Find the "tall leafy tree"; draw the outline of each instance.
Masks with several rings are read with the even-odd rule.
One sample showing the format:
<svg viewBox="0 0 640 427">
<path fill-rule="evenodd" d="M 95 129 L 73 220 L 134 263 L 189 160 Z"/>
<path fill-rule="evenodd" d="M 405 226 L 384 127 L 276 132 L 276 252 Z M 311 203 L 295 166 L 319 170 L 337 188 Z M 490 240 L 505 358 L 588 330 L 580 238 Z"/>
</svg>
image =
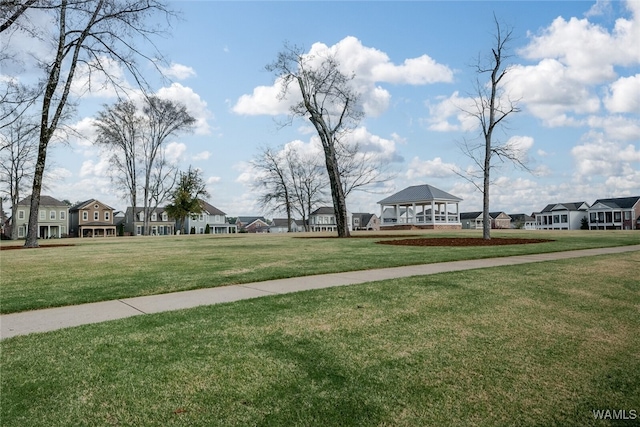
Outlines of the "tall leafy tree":
<svg viewBox="0 0 640 427">
<path fill-rule="evenodd" d="M 267 70 L 274 72 L 282 82 L 282 97 L 286 96 L 291 85 L 299 91 L 302 100 L 291 108 L 291 117 L 306 117 L 312 122 L 321 142 L 329 181 L 337 227 L 339 237 L 350 237 L 345 194 L 340 171 L 338 149 L 346 133 L 355 128 L 363 115 L 358 102 L 358 95 L 352 88 L 350 83 L 354 76 L 350 76 L 341 72 L 338 62 L 334 55 L 328 54 L 320 59 L 304 53 L 300 48 L 285 46 L 284 50 L 279 53 L 276 61 L 267 66 Z"/>
<path fill-rule="evenodd" d="M 177 184 L 172 193 L 171 198 L 171 202 L 164 208 L 168 216 L 177 220 L 182 231 L 186 235 L 186 218 L 190 215 L 197 215 L 203 212 L 203 202 L 205 198 L 210 197 L 210 195 L 206 189 L 206 184 L 199 169 L 195 169 L 190 166 L 186 172 L 181 172 Z"/>
</svg>

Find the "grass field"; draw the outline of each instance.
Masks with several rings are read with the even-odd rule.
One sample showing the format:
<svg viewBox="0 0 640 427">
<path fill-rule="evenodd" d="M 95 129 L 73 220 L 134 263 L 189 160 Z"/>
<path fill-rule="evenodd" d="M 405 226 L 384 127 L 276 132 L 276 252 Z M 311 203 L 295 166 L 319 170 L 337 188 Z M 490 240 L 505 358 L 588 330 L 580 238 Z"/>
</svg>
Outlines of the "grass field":
<svg viewBox="0 0 640 427">
<path fill-rule="evenodd" d="M 100 239 L 67 239 L 41 242 L 43 246 L 52 243 L 66 243 L 74 246 L 23 250 L 0 250 L 0 312 L 5 313 L 202 288 L 306 275 L 438 262 L 633 244 L 640 244 L 640 232 L 545 232 L 493 231 L 492 236 L 548 238 L 554 240 L 546 243 L 489 247 L 401 247 L 375 244 L 381 238 L 356 238 L 352 239 L 318 238 L 284 235 L 183 236 Z M 479 231 L 442 232 L 423 232 L 421 237 L 456 236 L 481 236 Z M 2 242 L 4 246 L 21 244 L 21 242 Z M 384 233 L 397 238 L 401 233 Z M 360 233 L 360 237 L 372 234 Z"/>
<path fill-rule="evenodd" d="M 639 425 L 640 419 L 619 422 L 594 419 L 593 410 L 625 411 L 640 416 L 640 251 L 620 255 L 583 258 L 409 278 L 276 296 L 128 319 L 8 339 L 1 342 L 1 422 L 3 426 L 392 426 L 576 426 Z"/>
</svg>

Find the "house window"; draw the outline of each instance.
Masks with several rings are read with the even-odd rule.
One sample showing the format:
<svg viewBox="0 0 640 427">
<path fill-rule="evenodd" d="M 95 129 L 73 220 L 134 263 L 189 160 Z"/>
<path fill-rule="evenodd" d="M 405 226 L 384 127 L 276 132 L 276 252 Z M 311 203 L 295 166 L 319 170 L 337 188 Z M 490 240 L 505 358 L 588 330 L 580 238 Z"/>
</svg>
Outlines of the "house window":
<svg viewBox="0 0 640 427">
<path fill-rule="evenodd" d="M 23 210 L 19 210 L 18 213 L 18 219 L 23 220 L 25 219 L 25 211 Z"/>
<path fill-rule="evenodd" d="M 596 214 L 595 212 L 591 212 L 590 215 L 590 221 L 591 223 L 595 223 L 596 221 Z"/>
<path fill-rule="evenodd" d="M 555 223 L 559 223 L 560 222 L 559 219 L 559 215 L 554 215 L 553 217 L 553 221 L 554 225 Z"/>
<path fill-rule="evenodd" d="M 199 214 L 198 220 L 200 221 L 204 221 L 204 216 L 203 214 Z"/>
<path fill-rule="evenodd" d="M 163 212 L 162 215 L 162 221 L 168 221 L 168 216 L 166 212 Z"/>
<path fill-rule="evenodd" d="M 141 226 L 136 226 L 136 235 L 140 235 L 142 234 L 142 230 Z"/>
<path fill-rule="evenodd" d="M 104 220 L 106 221 L 110 221 L 110 213 L 109 211 L 105 211 L 104 214 Z"/>
<path fill-rule="evenodd" d="M 24 237 L 25 228 L 21 226 L 18 229 L 18 237 L 20 238 Z"/>
<path fill-rule="evenodd" d="M 93 216 L 94 221 L 98 221 L 99 219 L 99 213 L 98 211 L 94 211 L 94 218 Z"/>
<path fill-rule="evenodd" d="M 631 218 L 631 212 L 629 211 L 625 211 L 624 214 L 624 219 L 626 220 L 630 220 Z"/>
<path fill-rule="evenodd" d="M 59 218 L 60 220 L 64 220 L 66 219 L 66 215 L 65 211 L 60 211 L 59 214 Z"/>
<path fill-rule="evenodd" d="M 618 212 L 614 212 L 614 222 L 620 222 L 621 220 L 621 212 L 617 211 Z"/>
<path fill-rule="evenodd" d="M 566 223 L 568 222 L 568 217 L 565 213 L 565 215 L 561 215 L 561 222 Z"/>
<path fill-rule="evenodd" d="M 40 210 L 39 213 L 39 219 L 41 220 L 45 220 L 46 218 L 46 211 L 44 210 Z"/>
<path fill-rule="evenodd" d="M 203 227 L 199 227 L 199 234 L 204 234 L 204 229 Z"/>
<path fill-rule="evenodd" d="M 82 213 L 82 217 L 83 221 L 87 221 L 88 219 L 88 213 L 87 211 L 83 211 Z"/>
<path fill-rule="evenodd" d="M 153 221 L 157 221 L 157 214 L 154 212 L 151 217 L 152 222 Z"/>
<path fill-rule="evenodd" d="M 62 238 L 62 235 L 66 234 L 66 228 L 65 226 L 61 226 L 60 228 L 61 236 Z"/>
</svg>

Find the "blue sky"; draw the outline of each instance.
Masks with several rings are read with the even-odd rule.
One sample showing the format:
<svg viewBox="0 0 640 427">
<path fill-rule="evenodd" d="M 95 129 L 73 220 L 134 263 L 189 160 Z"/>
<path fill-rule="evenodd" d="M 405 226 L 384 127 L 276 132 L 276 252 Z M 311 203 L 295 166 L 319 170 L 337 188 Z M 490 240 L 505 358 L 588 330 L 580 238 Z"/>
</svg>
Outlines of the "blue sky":
<svg viewBox="0 0 640 427">
<path fill-rule="evenodd" d="M 172 138 L 166 153 L 185 170 L 189 164 L 202 170 L 212 196 L 209 202 L 232 216 L 265 213 L 269 218 L 282 214 L 261 211 L 249 184 L 255 176 L 247 165 L 260 146 L 280 147 L 292 142 L 308 152 L 315 152 L 313 135 L 303 119 L 281 130 L 275 122 L 287 108 L 275 98 L 274 76 L 263 67 L 274 60 L 286 41 L 314 51 L 333 50 L 347 69 L 355 72 L 367 112 L 356 135 L 395 171 L 395 178 L 371 192 L 355 193 L 347 199 L 349 211 L 380 212 L 376 202 L 407 186 L 428 183 L 463 198 L 462 211 L 482 210 L 481 194 L 454 171 L 464 172 L 473 162 L 460 151 L 459 142 L 477 137 L 478 127 L 460 115 L 459 106 L 469 105 L 476 75 L 471 65 L 493 47 L 494 14 L 501 23 L 514 28 L 509 89 L 522 111 L 512 116 L 498 139 L 518 146 L 531 171 L 521 171 L 507 164 L 494 170 L 491 209 L 514 213 L 539 211 L 550 203 L 585 201 L 590 204 L 598 198 L 640 195 L 640 1 L 627 2 L 546 1 L 542 2 L 512 1 L 348 1 L 305 2 L 197 1 L 172 2 L 171 6 L 182 11 L 182 19 L 174 23 L 171 37 L 157 41 L 160 49 L 173 64 L 167 71 L 173 82 L 158 82 L 157 94 L 184 102 L 199 121 L 194 133 Z M 48 194 L 73 201 L 95 197 L 121 210 L 127 206 L 109 182 L 107 156 L 92 145 L 91 119 L 101 104 L 115 102 L 108 90 L 81 97 L 73 126 L 86 136 L 52 148 Z"/>
</svg>

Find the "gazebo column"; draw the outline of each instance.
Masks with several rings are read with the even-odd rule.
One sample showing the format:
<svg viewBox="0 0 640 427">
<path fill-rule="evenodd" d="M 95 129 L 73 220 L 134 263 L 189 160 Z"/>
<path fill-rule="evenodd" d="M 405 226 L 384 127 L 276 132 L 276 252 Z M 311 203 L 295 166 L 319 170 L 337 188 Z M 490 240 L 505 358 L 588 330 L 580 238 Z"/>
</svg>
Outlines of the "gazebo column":
<svg viewBox="0 0 640 427">
<path fill-rule="evenodd" d="M 449 218 L 448 207 L 448 203 L 445 203 L 445 223 L 449 223 Z"/>
<path fill-rule="evenodd" d="M 414 202 L 412 206 L 412 213 L 413 217 L 412 220 L 412 224 L 416 224 L 417 222 L 417 218 L 416 203 Z"/>
<path fill-rule="evenodd" d="M 435 225 L 435 203 L 433 199 L 431 202 L 431 223 Z"/>
</svg>

